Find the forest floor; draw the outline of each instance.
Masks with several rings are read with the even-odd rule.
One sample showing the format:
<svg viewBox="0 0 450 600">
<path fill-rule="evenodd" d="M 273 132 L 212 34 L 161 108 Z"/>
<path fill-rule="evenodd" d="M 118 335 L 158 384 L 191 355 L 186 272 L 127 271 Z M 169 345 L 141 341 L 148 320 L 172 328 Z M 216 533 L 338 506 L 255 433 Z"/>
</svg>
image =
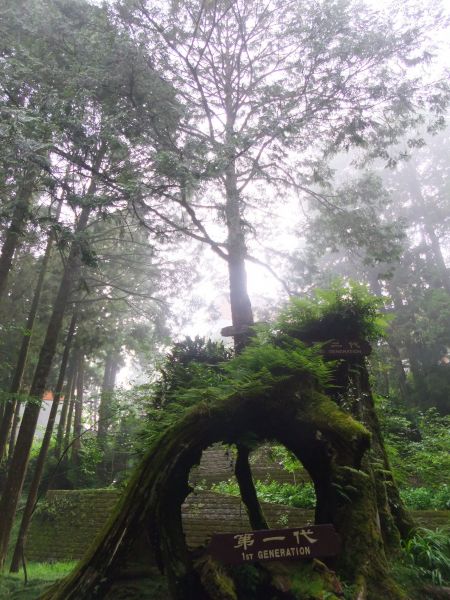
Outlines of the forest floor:
<svg viewBox="0 0 450 600">
<path fill-rule="evenodd" d="M 75 562 L 44 563 L 27 563 L 27 583 L 25 583 L 23 570 L 16 574 L 10 574 L 0 575 L 0 596 L 1 600 L 34 600 L 50 585 L 67 574 L 74 568 Z"/>
</svg>

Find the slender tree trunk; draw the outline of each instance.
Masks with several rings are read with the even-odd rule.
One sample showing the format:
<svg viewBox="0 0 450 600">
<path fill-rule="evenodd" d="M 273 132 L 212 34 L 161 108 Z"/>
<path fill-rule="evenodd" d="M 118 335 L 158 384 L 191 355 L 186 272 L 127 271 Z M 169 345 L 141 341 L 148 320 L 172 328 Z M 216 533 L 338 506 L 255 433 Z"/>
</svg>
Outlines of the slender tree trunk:
<svg viewBox="0 0 450 600">
<path fill-rule="evenodd" d="M 71 398 L 71 394 L 75 373 L 76 366 L 73 356 L 68 371 L 67 380 L 63 403 L 58 424 L 57 434 L 54 454 L 57 460 L 59 459 L 61 452 L 65 431 L 66 423 L 67 423 L 69 407 Z"/>
<path fill-rule="evenodd" d="M 36 464 L 21 522 L 20 528 L 15 548 L 10 570 L 12 572 L 18 572 L 25 546 L 28 531 L 32 515 L 37 501 L 38 493 L 46 458 L 50 444 L 54 426 L 56 420 L 60 397 L 62 392 L 66 369 L 75 329 L 78 312 L 74 311 L 69 328 L 62 357 L 60 369 L 53 400 L 45 432 Z"/>
<path fill-rule="evenodd" d="M 78 465 L 79 459 L 79 453 L 81 446 L 80 436 L 82 431 L 82 420 L 83 402 L 84 380 L 84 357 L 81 352 L 79 359 L 79 362 L 77 370 L 76 389 L 76 400 L 74 406 L 74 442 L 72 448 L 71 460 L 74 465 Z"/>
<path fill-rule="evenodd" d="M 228 265 L 230 292 L 230 302 L 233 328 L 238 332 L 234 335 L 236 352 L 244 348 L 249 339 L 248 328 L 254 323 L 252 307 L 247 289 L 247 279 L 245 266 L 246 248 L 241 215 L 239 195 L 234 161 L 231 161 L 226 170 L 225 180 L 226 196 L 226 218 L 228 233 L 227 247 L 228 251 Z"/>
<path fill-rule="evenodd" d="M 77 377 L 77 372 L 75 367 L 71 388 L 70 397 L 69 409 L 64 436 L 64 441 L 63 445 L 65 449 L 68 447 L 71 441 L 71 435 L 73 420 L 73 415 L 75 407 L 76 398 L 75 397 L 75 393 Z M 78 366 L 78 360 L 77 363 Z"/>
<path fill-rule="evenodd" d="M 102 459 L 98 467 L 98 477 L 103 484 L 107 483 L 110 477 L 109 470 L 107 466 L 107 444 L 108 430 L 110 426 L 112 417 L 112 403 L 119 358 L 117 352 L 113 350 L 108 353 L 106 358 L 104 375 L 100 399 L 100 404 L 98 414 L 98 421 L 97 440 L 99 448 L 102 453 Z"/>
<path fill-rule="evenodd" d="M 78 278 L 81 262 L 81 252 L 79 244 L 75 240 L 71 247 L 48 326 L 35 371 L 29 394 L 32 399 L 26 406 L 23 416 L 16 445 L 11 462 L 5 487 L 0 503 L 0 512 L 3 518 L 0 524 L 0 568 L 3 568 L 13 521 L 26 473 L 31 448 L 39 415 L 42 396 L 44 392 L 53 359 L 67 304 L 73 288 L 74 283 Z M 86 227 L 91 209 L 88 204 L 82 210 L 76 231 L 77 234 L 81 233 Z"/>
<path fill-rule="evenodd" d="M 16 405 L 12 424 L 11 429 L 9 444 L 8 453 L 8 461 L 10 461 L 14 450 L 17 437 L 17 432 L 20 421 L 20 417 L 21 403 L 17 401 Z"/>
<path fill-rule="evenodd" d="M 252 477 L 249 461 L 250 450 L 248 446 L 241 444 L 237 444 L 237 457 L 235 465 L 235 475 L 238 482 L 241 497 L 246 507 L 251 527 L 255 530 L 264 529 L 270 529 L 265 518 L 258 500 Z"/>
<path fill-rule="evenodd" d="M 111 419 L 111 406 L 112 396 L 114 389 L 118 366 L 118 357 L 116 351 L 110 351 L 106 358 L 103 382 L 102 385 L 98 418 L 98 423 L 97 440 L 102 448 L 105 444 L 107 434 Z"/>
<path fill-rule="evenodd" d="M 33 169 L 28 169 L 25 173 L 24 178 L 19 187 L 16 195 L 15 204 L 10 224 L 6 232 L 2 249 L 0 255 L 0 300 L 6 289 L 8 275 L 12 265 L 13 257 L 21 241 L 29 215 L 30 205 L 35 183 L 36 176 Z"/>
<path fill-rule="evenodd" d="M 30 309 L 26 324 L 26 332 L 23 336 L 16 366 L 9 391 L 10 397 L 6 405 L 3 419 L 0 428 L 0 464 L 4 461 L 6 453 L 6 447 L 10 436 L 10 432 L 17 403 L 17 394 L 21 388 L 22 380 L 31 341 L 31 335 L 33 330 L 39 304 L 44 281 L 53 245 L 54 237 L 53 233 L 49 234 L 46 249 L 41 264 L 39 274 Z M 59 220 L 62 202 L 61 198 L 56 212 L 55 219 Z"/>
</svg>

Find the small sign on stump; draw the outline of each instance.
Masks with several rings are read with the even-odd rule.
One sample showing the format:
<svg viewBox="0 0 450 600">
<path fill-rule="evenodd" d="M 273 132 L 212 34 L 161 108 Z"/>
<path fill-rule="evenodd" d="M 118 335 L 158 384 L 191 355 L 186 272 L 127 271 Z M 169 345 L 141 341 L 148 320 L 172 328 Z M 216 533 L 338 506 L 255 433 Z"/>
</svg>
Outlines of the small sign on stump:
<svg viewBox="0 0 450 600">
<path fill-rule="evenodd" d="M 250 562 L 261 562 L 287 560 L 333 556 L 339 552 L 340 540 L 333 525 L 325 524 L 298 528 L 274 530 L 261 530 L 234 534 L 232 533 L 216 534 L 212 537 L 208 550 L 213 558 L 224 563 L 235 564 Z"/>
<path fill-rule="evenodd" d="M 371 346 L 366 340 L 332 340 L 322 345 L 322 351 L 323 355 L 332 358 L 341 358 L 361 356 L 368 356 L 371 352 Z"/>
</svg>

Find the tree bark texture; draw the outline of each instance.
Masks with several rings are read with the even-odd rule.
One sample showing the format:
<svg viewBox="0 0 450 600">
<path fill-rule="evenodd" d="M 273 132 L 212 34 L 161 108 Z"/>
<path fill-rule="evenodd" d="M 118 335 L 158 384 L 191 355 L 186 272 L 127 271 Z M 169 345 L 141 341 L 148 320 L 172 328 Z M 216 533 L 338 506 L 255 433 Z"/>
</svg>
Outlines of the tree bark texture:
<svg viewBox="0 0 450 600">
<path fill-rule="evenodd" d="M 362 423 L 370 432 L 372 437 L 370 452 L 366 453 L 364 467 L 366 472 L 371 476 L 377 496 L 377 522 L 386 547 L 394 551 L 398 550 L 400 546 L 400 537 L 406 539 L 411 533 L 415 526 L 414 522 L 404 506 L 399 494 L 398 488 L 394 480 L 385 447 L 370 385 L 369 377 L 364 357 L 352 357 L 338 363 L 332 382 L 332 386 L 328 391 L 329 395 L 334 398 L 337 404 L 344 404 L 346 408 L 358 422 Z M 333 338 L 333 333 L 328 327 L 325 334 L 328 338 L 320 338 L 320 333 L 312 334 L 316 341 L 325 341 Z M 352 332 L 348 331 L 348 339 L 352 339 Z"/>
<path fill-rule="evenodd" d="M 18 572 L 26 543 L 26 539 L 32 515 L 37 501 L 39 488 L 50 443 L 55 423 L 61 395 L 70 351 L 75 331 L 77 317 L 77 313 L 74 312 L 69 326 L 61 362 L 57 383 L 54 391 L 54 395 L 46 428 L 38 456 L 25 507 L 22 515 L 22 519 L 10 569 L 10 572 Z"/>
<path fill-rule="evenodd" d="M 75 369 L 75 371 L 72 382 L 70 397 L 69 409 L 66 424 L 63 446 L 67 448 L 71 442 L 72 432 L 73 419 L 76 400 L 76 390 L 75 392 L 76 384 L 76 380 L 77 374 Z"/>
<path fill-rule="evenodd" d="M 8 461 L 10 461 L 14 450 L 17 437 L 17 431 L 19 426 L 20 420 L 20 403 L 17 401 L 16 405 L 12 423 L 10 437 L 9 441 L 8 456 Z"/>
<path fill-rule="evenodd" d="M 246 250 L 241 211 L 241 204 L 239 196 L 234 160 L 230 159 L 230 163 L 227 167 L 225 175 L 226 203 L 225 210 L 228 235 L 227 241 L 230 296 L 230 302 L 233 327 L 237 330 L 243 330 L 254 323 L 252 308 L 247 289 L 247 279 L 245 266 Z M 235 346 L 237 351 L 245 346 L 248 340 L 248 333 L 244 332 L 235 335 Z"/>
</svg>

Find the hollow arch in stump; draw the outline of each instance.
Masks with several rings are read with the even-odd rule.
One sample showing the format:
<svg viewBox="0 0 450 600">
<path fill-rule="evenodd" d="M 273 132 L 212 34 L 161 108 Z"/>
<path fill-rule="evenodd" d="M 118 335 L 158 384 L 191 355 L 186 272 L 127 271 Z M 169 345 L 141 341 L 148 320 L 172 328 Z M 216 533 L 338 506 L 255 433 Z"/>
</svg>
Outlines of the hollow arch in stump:
<svg viewBox="0 0 450 600">
<path fill-rule="evenodd" d="M 171 598 L 175 600 L 220 600 L 237 598 L 233 581 L 218 565 L 209 564 L 215 585 L 209 585 L 194 564 L 185 543 L 181 518 L 181 505 L 190 491 L 188 478 L 191 467 L 199 462 L 203 450 L 215 442 L 237 443 L 251 436 L 255 441 L 274 440 L 284 445 L 295 454 L 309 472 L 316 490 L 316 523 L 333 523 L 341 537 L 342 549 L 335 565 L 337 573 L 356 586 L 356 598 L 399 599 L 404 597 L 389 576 L 378 512 L 376 482 L 370 470 L 364 467 L 364 456 L 370 444 L 371 435 L 366 428 L 338 406 L 331 398 L 320 393 L 314 381 L 287 376 L 275 385 L 260 388 L 249 386 L 245 392 L 235 393 L 220 401 L 202 401 L 155 442 L 132 479 L 123 498 L 104 531 L 74 572 L 44 595 L 45 600 L 64 600 L 133 597 L 120 595 L 120 584 L 129 574 L 130 566 L 140 553 L 149 566 L 156 565 L 164 571 L 168 580 Z M 280 591 L 274 598 L 301 598 L 292 592 Z"/>
</svg>

